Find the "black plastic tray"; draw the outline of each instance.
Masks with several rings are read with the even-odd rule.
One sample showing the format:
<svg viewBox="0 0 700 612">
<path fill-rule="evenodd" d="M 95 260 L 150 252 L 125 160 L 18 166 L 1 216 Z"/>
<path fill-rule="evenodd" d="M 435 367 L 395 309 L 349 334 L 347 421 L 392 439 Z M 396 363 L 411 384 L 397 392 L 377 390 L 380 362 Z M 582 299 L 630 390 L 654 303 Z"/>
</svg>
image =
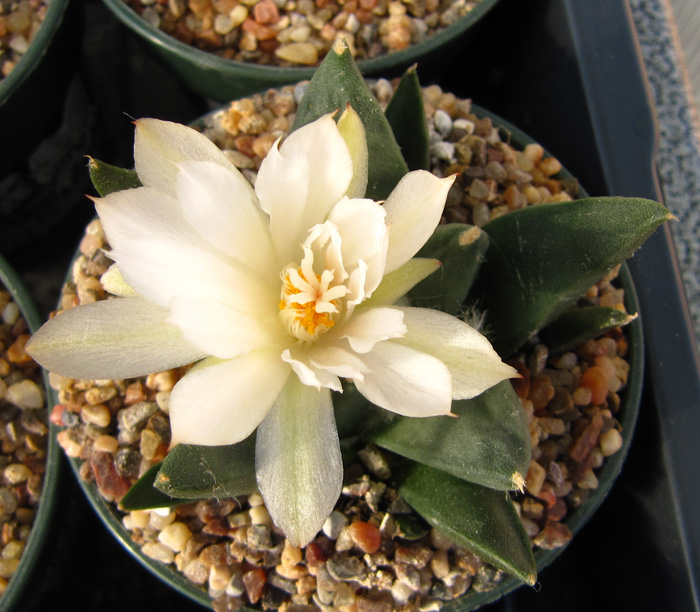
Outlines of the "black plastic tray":
<svg viewBox="0 0 700 612">
<path fill-rule="evenodd" d="M 639 295 L 647 344 L 647 372 L 643 405 L 629 457 L 608 500 L 557 561 L 540 575 L 540 589 L 523 588 L 485 609 L 493 611 L 663 610 L 667 612 L 697 611 L 700 544 L 700 486 L 700 366 L 670 233 L 662 228 L 630 262 Z M 626 0 L 502 0 L 466 39 L 464 51 L 439 77 L 418 73 L 425 84 L 438 81 L 445 89 L 473 100 L 518 126 L 555 154 L 592 195 L 613 194 L 661 199 L 654 159 L 657 135 Z M 209 104 L 183 89 L 95 0 L 84 1 L 85 30 L 79 76 L 65 101 L 67 117 L 76 108 L 94 127 L 82 151 L 115 164 L 130 165 L 133 134 L 129 117 L 151 116 L 188 122 L 208 110 Z M 148 609 L 195 610 L 197 606 L 155 580 L 114 541 L 91 510 L 75 483 L 66 478 L 65 508 L 58 518 L 59 531 L 39 570 L 36 589 L 20 609 L 33 612 L 64 602 L 74 610 L 139 611 Z M 73 229 L 34 240 L 30 253 L 52 252 L 52 265 L 47 266 L 20 247 L 9 259 L 35 290 L 44 313 L 52 307 L 83 224 L 93 215 L 91 204 L 70 194 L 54 201 Z"/>
</svg>

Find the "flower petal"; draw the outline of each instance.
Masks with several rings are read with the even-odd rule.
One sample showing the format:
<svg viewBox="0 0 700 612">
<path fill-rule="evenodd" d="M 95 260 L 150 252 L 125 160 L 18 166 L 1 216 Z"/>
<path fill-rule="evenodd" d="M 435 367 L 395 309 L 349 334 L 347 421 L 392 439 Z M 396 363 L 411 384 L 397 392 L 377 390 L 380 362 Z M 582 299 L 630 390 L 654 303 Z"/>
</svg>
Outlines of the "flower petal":
<svg viewBox="0 0 700 612">
<path fill-rule="evenodd" d="M 394 304 L 416 285 L 421 281 L 440 268 L 440 261 L 436 259 L 420 258 L 412 258 L 399 268 L 383 277 L 382 281 L 370 298 L 362 303 L 362 308 Z"/>
<path fill-rule="evenodd" d="M 116 261 L 124 280 L 139 294 L 162 306 L 167 306 L 173 297 L 181 295 L 197 298 L 221 300 L 242 311 L 251 310 L 258 304 L 275 303 L 278 289 L 278 278 L 267 287 L 263 285 L 264 279 L 216 252 L 192 228 L 185 220 L 175 199 L 146 187 L 116 192 L 96 201 L 96 207 L 112 249 L 109 256 Z"/>
<path fill-rule="evenodd" d="M 123 379 L 166 370 L 188 364 L 204 357 L 204 353 L 198 348 L 185 341 L 179 329 L 166 322 L 167 311 L 140 297 L 126 297 L 107 300 L 81 306 L 65 311 L 44 324 L 33 336 L 27 346 L 27 351 L 46 369 L 71 378 L 93 379 Z"/>
<path fill-rule="evenodd" d="M 312 540 L 332 511 L 340 495 L 343 475 L 342 460 L 330 393 L 327 389 L 319 391 L 304 385 L 295 376 L 290 378 L 268 415 L 258 428 L 256 447 L 256 473 L 259 488 L 271 517 L 293 546 L 303 547 Z"/>
<path fill-rule="evenodd" d="M 368 177 L 368 161 L 369 157 L 366 134 L 362 121 L 357 113 L 349 104 L 338 120 L 337 126 L 347 145 L 353 161 L 353 177 L 347 191 L 347 197 L 352 198 L 363 198 L 366 192 Z"/>
<path fill-rule="evenodd" d="M 255 187 L 262 209 L 270 215 L 270 228 L 274 245 L 278 254 L 278 263 L 283 266 L 299 259 L 298 246 L 304 242 L 309 228 L 324 221 L 331 209 L 346 193 L 352 177 L 352 159 L 345 143 L 331 115 L 327 115 L 291 133 L 279 148 L 273 146 L 264 160 L 258 173 Z"/>
<path fill-rule="evenodd" d="M 283 332 L 279 318 L 276 313 L 272 316 L 264 317 L 257 313 L 246 313 L 238 311 L 220 302 L 213 300 L 203 300 L 175 297 L 171 303 L 170 314 L 167 320 L 181 330 L 185 339 L 209 355 L 222 359 L 229 359 L 275 343 Z"/>
<path fill-rule="evenodd" d="M 376 343 L 387 339 L 401 337 L 407 332 L 403 320 L 403 312 L 399 309 L 387 307 L 375 307 L 377 308 L 358 309 L 352 317 L 340 326 L 334 328 L 325 335 L 332 339 L 347 339 L 352 349 L 361 354 L 367 353 L 374 347 Z"/>
<path fill-rule="evenodd" d="M 147 187 L 151 187 L 172 196 L 176 193 L 177 176 L 178 172 L 177 164 L 187 160 L 210 161 L 231 169 L 235 168 L 222 152 L 209 138 L 189 127 L 175 123 L 153 119 L 141 119 L 136 122 L 134 153 L 135 168 L 142 184 Z"/>
<path fill-rule="evenodd" d="M 307 351 L 299 350 L 296 346 L 291 349 L 287 349 L 283 351 L 281 356 L 282 360 L 290 364 L 297 376 L 303 384 L 319 390 L 326 388 L 338 391 L 342 391 L 342 386 L 337 375 L 326 370 L 315 366 L 309 361 L 309 355 Z"/>
<path fill-rule="evenodd" d="M 329 216 L 329 221 L 336 225 L 338 232 L 341 237 L 341 248 L 344 268 L 349 272 L 358 266 L 360 261 L 364 261 L 367 265 L 367 273 L 364 290 L 365 295 L 370 295 L 381 281 L 383 275 L 389 238 L 385 218 L 386 214 L 382 206 L 372 200 L 366 199 L 354 199 L 342 198 L 333 208 Z"/>
<path fill-rule="evenodd" d="M 315 367 L 326 371 L 339 377 L 356 380 L 364 378 L 364 373 L 368 371 L 367 367 L 358 356 L 342 347 L 330 345 L 321 344 L 310 349 L 309 354 L 310 363 Z"/>
<path fill-rule="evenodd" d="M 227 168 L 213 162 L 186 161 L 178 165 L 180 171 L 177 176 L 177 196 L 183 211 L 184 217 L 204 239 L 226 255 L 244 263 L 259 272 L 269 275 L 277 275 L 279 271 L 274 272 L 273 252 L 270 238 L 268 220 L 257 204 L 257 199 L 251 185 L 238 170 Z"/>
<path fill-rule="evenodd" d="M 370 353 L 363 355 L 362 359 L 370 369 L 362 381 L 356 379 L 355 384 L 359 392 L 376 405 L 405 416 L 424 417 L 450 414 L 452 395 L 451 377 L 447 366 L 435 357 L 389 340 L 377 344 Z"/>
<path fill-rule="evenodd" d="M 384 207 L 388 213 L 386 221 L 389 228 L 389 244 L 385 272 L 388 273 L 398 268 L 415 255 L 433 233 L 439 222 L 444 208 L 448 191 L 455 180 L 455 176 L 440 179 L 426 171 L 418 170 L 409 173 L 403 177 L 386 200 Z"/>
<path fill-rule="evenodd" d="M 172 444 L 185 443 L 209 446 L 228 445 L 241 441 L 250 435 L 267 414 L 289 377 L 290 371 L 289 365 L 279 360 L 279 350 L 263 349 L 224 362 L 212 358 L 187 373 L 173 388 L 170 398 L 170 415 L 172 434 Z"/>
<path fill-rule="evenodd" d="M 453 399 L 469 399 L 502 381 L 517 376 L 517 371 L 503 362 L 486 338 L 476 330 L 457 318 L 436 310 L 410 307 L 401 309 L 404 313 L 404 321 L 408 329 L 407 334 L 396 342 L 435 356 L 447 365 L 452 376 Z"/>
</svg>

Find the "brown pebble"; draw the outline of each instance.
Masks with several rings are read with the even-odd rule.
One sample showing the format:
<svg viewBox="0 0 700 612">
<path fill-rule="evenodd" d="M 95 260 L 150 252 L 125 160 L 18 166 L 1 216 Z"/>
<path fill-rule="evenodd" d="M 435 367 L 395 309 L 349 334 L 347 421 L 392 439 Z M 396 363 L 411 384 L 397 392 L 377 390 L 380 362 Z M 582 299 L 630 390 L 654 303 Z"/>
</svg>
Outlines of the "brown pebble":
<svg viewBox="0 0 700 612">
<path fill-rule="evenodd" d="M 255 21 L 259 24 L 275 24 L 279 19 L 279 11 L 275 3 L 270 0 L 263 0 L 255 5 L 253 11 Z"/>
<path fill-rule="evenodd" d="M 572 535 L 569 529 L 564 523 L 556 522 L 548 522 L 542 530 L 534 539 L 534 544 L 538 547 L 546 550 L 550 550 L 564 546 L 572 539 Z"/>
<path fill-rule="evenodd" d="M 96 484 L 103 495 L 115 499 L 121 499 L 127 492 L 131 485 L 130 481 L 124 478 L 117 472 L 112 454 L 104 452 L 94 452 L 90 461 L 90 465 L 94 474 Z"/>
<path fill-rule="evenodd" d="M 432 552 L 429 548 L 421 547 L 401 547 L 396 549 L 395 554 L 395 561 L 398 563 L 404 563 L 415 567 L 421 569 L 428 564 L 432 556 Z"/>
<path fill-rule="evenodd" d="M 254 604 L 258 602 L 262 595 L 263 588 L 267 581 L 266 573 L 263 569 L 259 568 L 244 573 L 242 578 L 243 582 L 249 602 Z"/>
</svg>

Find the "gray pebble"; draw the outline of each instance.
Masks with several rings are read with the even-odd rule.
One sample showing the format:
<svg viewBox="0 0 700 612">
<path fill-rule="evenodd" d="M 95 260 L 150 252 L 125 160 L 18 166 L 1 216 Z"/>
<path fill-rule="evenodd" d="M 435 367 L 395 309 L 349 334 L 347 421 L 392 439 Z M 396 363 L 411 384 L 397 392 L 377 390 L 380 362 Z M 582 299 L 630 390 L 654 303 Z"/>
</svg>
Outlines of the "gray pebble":
<svg viewBox="0 0 700 612">
<path fill-rule="evenodd" d="M 430 147 L 430 151 L 431 155 L 439 160 L 449 162 L 453 160 L 455 155 L 454 144 L 447 142 L 439 142 L 434 144 Z"/>
<path fill-rule="evenodd" d="M 272 542 L 271 533 L 269 527 L 261 524 L 252 525 L 248 528 L 247 535 L 247 543 L 249 547 L 255 550 L 266 550 L 272 548 Z"/>
<path fill-rule="evenodd" d="M 346 516 L 340 512 L 334 511 L 326 520 L 322 528 L 325 535 L 333 540 L 337 540 L 344 527 L 348 524 L 348 520 Z"/>
<path fill-rule="evenodd" d="M 365 573 L 365 567 L 361 560 L 356 557 L 346 557 L 338 555 L 334 555 L 328 560 L 326 565 L 329 573 L 335 580 L 342 581 L 346 581 L 357 580 L 363 578 Z"/>
<path fill-rule="evenodd" d="M 119 411 L 118 416 L 118 421 L 120 429 L 124 429 L 131 432 L 138 430 L 141 426 L 145 425 L 146 421 L 154 414 L 158 411 L 158 405 L 154 402 L 141 402 Z"/>
</svg>

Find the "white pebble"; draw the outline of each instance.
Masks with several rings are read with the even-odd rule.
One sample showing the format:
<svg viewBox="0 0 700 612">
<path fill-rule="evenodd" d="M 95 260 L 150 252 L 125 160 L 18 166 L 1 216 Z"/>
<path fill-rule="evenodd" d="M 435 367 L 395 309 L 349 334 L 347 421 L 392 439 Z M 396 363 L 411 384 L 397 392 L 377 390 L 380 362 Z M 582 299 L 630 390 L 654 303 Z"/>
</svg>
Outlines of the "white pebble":
<svg viewBox="0 0 700 612">
<path fill-rule="evenodd" d="M 272 526 L 272 520 L 267 509 L 262 505 L 252 507 L 249 511 L 249 514 L 252 524 L 257 525 L 263 525 Z"/>
<path fill-rule="evenodd" d="M 34 474 L 26 465 L 19 463 L 13 463 L 6 467 L 3 474 L 5 481 L 10 485 L 16 485 L 26 481 Z"/>
<path fill-rule="evenodd" d="M 444 137 L 448 136 L 451 132 L 453 127 L 453 123 L 451 118 L 448 113 L 441 109 L 437 109 L 434 115 L 434 122 L 436 130 Z"/>
<path fill-rule="evenodd" d="M 248 496 L 248 504 L 252 507 L 264 505 L 264 501 L 262 497 L 259 493 L 253 493 Z"/>
<path fill-rule="evenodd" d="M 289 38 L 290 42 L 302 43 L 306 43 L 309 39 L 311 35 L 312 31 L 311 27 L 307 25 L 301 25 L 303 26 L 296 27 L 290 30 L 289 34 Z"/>
<path fill-rule="evenodd" d="M 141 551 L 148 557 L 166 564 L 172 563 L 175 557 L 175 554 L 173 550 L 161 543 L 148 542 L 142 547 Z"/>
<path fill-rule="evenodd" d="M 214 21 L 214 31 L 219 34 L 222 35 L 228 34 L 234 27 L 234 22 L 232 18 L 228 15 L 224 14 L 218 14 Z"/>
<path fill-rule="evenodd" d="M 353 34 L 355 34 L 360 30 L 361 24 L 354 13 L 350 13 L 348 17 L 344 26 L 344 29 Z"/>
<path fill-rule="evenodd" d="M 37 409 L 42 407 L 44 403 L 43 393 L 39 387 L 32 381 L 27 379 L 13 384 L 8 387 L 5 396 L 6 400 L 20 408 L 25 409 Z"/>
<path fill-rule="evenodd" d="M 150 516 L 150 525 L 157 530 L 161 530 L 174 522 L 175 518 L 175 512 L 174 512 L 168 508 L 159 508 L 151 511 Z"/>
<path fill-rule="evenodd" d="M 243 23 L 248 16 L 249 12 L 248 8 L 242 4 L 238 4 L 230 13 L 230 18 L 232 19 L 233 27 L 237 27 L 239 25 Z"/>
<path fill-rule="evenodd" d="M 169 413 L 170 399 L 170 391 L 160 391 L 156 393 L 155 398 L 156 404 L 158 405 L 159 409 L 166 413 Z"/>
<path fill-rule="evenodd" d="M 2 551 L 2 557 L 8 559 L 20 559 L 25 547 L 25 543 L 17 540 L 12 540 L 6 545 Z"/>
<path fill-rule="evenodd" d="M 126 515 L 123 520 L 123 524 L 127 530 L 132 531 L 135 529 L 143 529 L 149 524 L 150 518 L 150 512 L 147 510 L 139 510 L 137 511 L 133 511 Z"/>
<path fill-rule="evenodd" d="M 160 17 L 156 9 L 152 7 L 148 7 L 143 11 L 141 15 L 142 19 L 154 27 L 158 28 L 160 24 Z"/>
<path fill-rule="evenodd" d="M 158 535 L 158 540 L 175 552 L 181 552 L 185 547 L 192 536 L 190 529 L 183 522 L 173 522 L 173 523 L 164 528 Z"/>
<path fill-rule="evenodd" d="M 21 55 L 25 54 L 29 47 L 29 41 L 20 34 L 17 34 L 11 37 L 8 44 L 12 50 Z"/>
<path fill-rule="evenodd" d="M 333 511 L 326 520 L 322 529 L 326 536 L 333 540 L 337 540 L 341 533 L 348 523 L 347 517 L 343 514 L 337 511 Z"/>
<path fill-rule="evenodd" d="M 430 149 L 431 155 L 439 160 L 450 162 L 454 159 L 454 144 L 447 142 L 439 142 L 432 145 Z"/>
<path fill-rule="evenodd" d="M 596 489 L 598 486 L 598 480 L 593 470 L 587 470 L 584 474 L 583 479 L 578 482 L 578 486 L 582 489 Z"/>
<path fill-rule="evenodd" d="M 601 435 L 600 442 L 600 447 L 603 455 L 606 457 L 610 456 L 618 451 L 622 447 L 623 441 L 622 437 L 619 431 L 613 428 Z"/>
<path fill-rule="evenodd" d="M 467 135 L 471 135 L 474 133 L 476 126 L 474 122 L 464 118 L 457 118 L 453 123 L 453 129 L 458 129 L 462 131 L 466 132 Z"/>
<path fill-rule="evenodd" d="M 315 65 L 318 61 L 318 50 L 315 45 L 305 42 L 294 42 L 279 47 L 275 50 L 275 54 L 281 59 L 287 61 L 304 65 Z"/>
<path fill-rule="evenodd" d="M 14 325 L 18 318 L 19 318 L 20 312 L 19 308 L 15 302 L 11 302 L 6 305 L 3 311 L 2 316 L 4 322 L 9 325 Z"/>
<path fill-rule="evenodd" d="M 393 584 L 391 590 L 392 595 L 394 600 L 396 604 L 400 605 L 404 605 L 408 603 L 408 601 L 414 592 L 408 585 L 403 582 L 396 580 Z"/>
</svg>

